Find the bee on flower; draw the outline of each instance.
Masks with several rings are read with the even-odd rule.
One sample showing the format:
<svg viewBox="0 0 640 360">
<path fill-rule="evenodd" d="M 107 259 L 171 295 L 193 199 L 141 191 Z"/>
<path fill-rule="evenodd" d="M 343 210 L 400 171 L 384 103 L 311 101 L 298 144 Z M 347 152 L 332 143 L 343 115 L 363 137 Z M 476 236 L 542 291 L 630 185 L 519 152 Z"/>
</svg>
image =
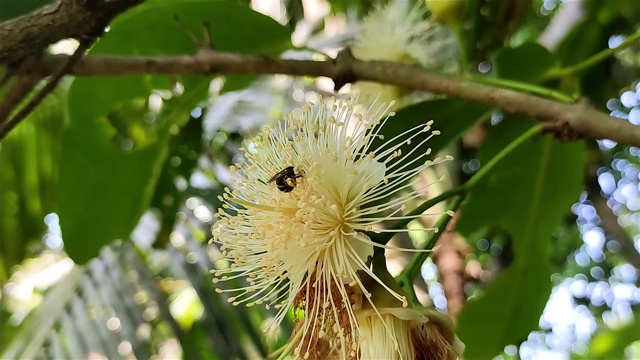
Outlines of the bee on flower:
<svg viewBox="0 0 640 360">
<path fill-rule="evenodd" d="M 429 139 L 440 132 L 431 129 L 431 121 L 382 142 L 381 129 L 393 114 L 388 112 L 391 106 L 375 102 L 369 106 L 359 105 L 356 98 L 345 101 L 333 99 L 330 103 L 309 104 L 292 112 L 277 123 L 265 126 L 258 135 L 246 142 L 243 149 L 244 158 L 231 167 L 232 179 L 221 200 L 223 204 L 216 215 L 218 220 L 213 227 L 213 242 L 219 245 L 221 256 L 228 266 L 212 271 L 215 276 L 214 282 L 243 279 L 244 286 L 217 290 L 233 295 L 228 300 L 236 305 L 261 305 L 278 309 L 269 330 L 275 330 L 291 308 L 298 310 L 301 336 L 294 345 L 294 357 L 309 358 L 318 339 L 323 339 L 344 358 L 358 358 L 360 336 L 357 318 L 353 306 L 361 295 L 372 309 L 376 306 L 370 299 L 369 282 L 373 281 L 383 287 L 396 300 L 407 306 L 406 298 L 379 279 L 369 263 L 375 247 L 387 248 L 371 239 L 370 232 L 385 231 L 378 226 L 384 220 L 407 219 L 402 213 L 404 203 L 421 195 L 425 189 L 412 189 L 409 180 L 425 169 L 450 157 L 428 160 L 430 150 L 424 150 Z M 409 152 L 401 151 L 413 141 Z M 424 151 L 416 157 L 415 151 Z"/>
</svg>

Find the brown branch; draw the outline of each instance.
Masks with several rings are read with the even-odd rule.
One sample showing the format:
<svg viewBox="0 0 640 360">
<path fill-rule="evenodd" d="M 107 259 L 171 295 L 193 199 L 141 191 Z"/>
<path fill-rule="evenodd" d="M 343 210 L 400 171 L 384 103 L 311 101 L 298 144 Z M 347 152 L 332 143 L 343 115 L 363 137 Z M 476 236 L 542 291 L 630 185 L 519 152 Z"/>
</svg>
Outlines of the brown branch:
<svg viewBox="0 0 640 360">
<path fill-rule="evenodd" d="M 586 183 L 588 191 L 588 198 L 592 203 L 600 219 L 602 227 L 613 240 L 617 241 L 620 245 L 620 255 L 624 257 L 631 265 L 640 271 L 640 252 L 635 248 L 634 240 L 624 228 L 618 223 L 618 217 L 614 214 L 612 209 L 607 205 L 607 201 L 602 194 L 602 190 L 598 182 L 595 168 L 589 171 Z"/>
<path fill-rule="evenodd" d="M 466 302 L 466 295 L 464 291 L 465 279 L 465 258 L 470 250 L 468 245 L 462 241 L 459 237 L 453 230 L 459 214 L 457 211 L 438 241 L 438 247 L 433 256 L 433 260 L 437 267 L 440 274 L 440 278 L 447 301 L 447 312 L 450 319 L 457 324 L 457 317 Z"/>
<path fill-rule="evenodd" d="M 89 56 L 82 59 L 73 70 L 75 74 L 84 76 L 105 75 L 178 74 L 283 74 L 303 76 L 323 76 L 338 80 L 338 84 L 354 80 L 366 80 L 395 85 L 407 88 L 438 93 L 499 108 L 507 112 L 525 115 L 546 123 L 546 130 L 558 133 L 567 139 L 571 139 L 581 136 L 599 139 L 610 139 L 623 144 L 640 147 L 640 127 L 623 120 L 606 115 L 584 102 L 566 104 L 516 91 L 478 83 L 464 79 L 433 74 L 417 66 L 389 62 L 371 61 L 360 61 L 347 56 L 339 57 L 335 60 L 321 61 L 275 59 L 263 56 L 207 51 L 191 56 L 139 57 L 107 56 Z M 46 56 L 41 62 L 36 72 L 49 73 L 65 60 L 66 56 Z"/>
<path fill-rule="evenodd" d="M 98 0 L 84 1 L 56 0 L 52 3 L 44 6 L 32 12 L 0 23 L 0 64 L 9 64 L 19 62 L 28 56 L 40 53 L 49 45 L 66 38 L 78 38 L 83 36 L 100 34 L 113 18 L 128 9 L 144 1 L 142 0 Z"/>
<path fill-rule="evenodd" d="M 511 90 L 473 82 L 468 80 L 432 74 L 416 66 L 385 62 L 361 62 L 346 53 L 331 61 L 305 61 L 272 59 L 267 57 L 208 51 L 192 56 L 160 57 L 90 57 L 81 60 L 74 70 L 77 75 L 186 74 L 281 74 L 331 77 L 338 86 L 358 80 L 366 80 L 395 85 L 412 89 L 439 93 L 496 107 L 512 113 L 522 114 L 544 122 L 547 130 L 556 133 L 565 141 L 584 136 L 599 139 L 607 138 L 623 144 L 640 147 L 640 127 L 597 111 L 586 103 L 566 104 Z M 22 65 L 26 57 L 40 54 L 48 45 L 65 38 L 73 38 L 100 33 L 115 16 L 145 0 L 104 0 L 82 1 L 55 0 L 52 4 L 46 5 L 28 14 L 0 23 L 0 64 L 11 65 Z M 39 66 L 32 70 L 43 77 L 55 73 L 66 61 L 66 57 L 46 56 L 38 62 Z"/>
<path fill-rule="evenodd" d="M 66 63 L 51 77 L 43 88 L 38 91 L 30 101 L 26 104 L 9 120 L 5 123 L 2 123 L 3 118 L 0 118 L 0 141 L 16 126 L 23 120 L 43 101 L 45 97 L 53 91 L 60 81 L 73 67 L 82 57 L 91 44 L 95 41 L 95 38 L 88 38 L 81 41 L 78 47 L 73 54 L 68 58 Z M 30 88 L 26 90 L 28 92 Z"/>
<path fill-rule="evenodd" d="M 10 116 L 12 112 L 31 91 L 39 81 L 41 78 L 37 76 L 24 75 L 20 74 L 21 75 L 16 75 L 15 82 L 12 83 L 11 86 L 2 99 L 0 99 L 0 125 Z"/>
<path fill-rule="evenodd" d="M 0 68 L 0 72 L 3 74 L 0 77 L 0 88 L 4 86 L 9 80 L 10 78 L 14 76 L 14 72 L 8 69 L 4 68 Z"/>
<path fill-rule="evenodd" d="M 609 235 L 620 244 L 620 254 L 634 267 L 640 271 L 640 254 L 634 245 L 634 240 L 618 222 L 618 218 L 609 207 L 601 194 L 596 194 L 590 193 L 588 198 L 591 200 L 596 211 L 602 222 L 602 226 Z"/>
</svg>

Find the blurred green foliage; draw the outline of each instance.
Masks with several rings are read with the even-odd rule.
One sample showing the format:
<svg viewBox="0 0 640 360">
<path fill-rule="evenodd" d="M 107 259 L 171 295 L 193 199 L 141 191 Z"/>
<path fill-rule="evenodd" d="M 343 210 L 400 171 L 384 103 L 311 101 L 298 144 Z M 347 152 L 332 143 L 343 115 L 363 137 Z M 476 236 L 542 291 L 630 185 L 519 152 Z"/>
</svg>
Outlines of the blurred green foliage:
<svg viewBox="0 0 640 360">
<path fill-rule="evenodd" d="M 35 10 L 45 5 L 49 4 L 53 2 L 53 0 L 4 0 L 0 2 L 0 22 L 11 19 L 30 12 Z"/>
</svg>

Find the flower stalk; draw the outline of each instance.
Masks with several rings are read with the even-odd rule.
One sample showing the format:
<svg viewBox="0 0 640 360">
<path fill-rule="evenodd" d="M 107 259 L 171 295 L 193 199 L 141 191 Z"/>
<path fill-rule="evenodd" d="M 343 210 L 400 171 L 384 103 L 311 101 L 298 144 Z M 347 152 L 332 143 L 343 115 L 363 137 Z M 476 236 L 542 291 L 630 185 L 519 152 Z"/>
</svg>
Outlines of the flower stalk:
<svg viewBox="0 0 640 360">
<path fill-rule="evenodd" d="M 446 215 L 441 216 L 437 222 L 435 228 L 444 230 L 451 219 L 452 214 L 459 209 L 467 195 L 491 170 L 521 144 L 539 134 L 542 130 L 542 126 L 538 124 L 529 129 L 505 147 L 489 161 L 477 171 L 472 178 L 462 185 L 444 192 L 438 196 L 426 201 L 407 214 L 410 215 L 421 214 L 433 206 L 443 201 L 453 198 Z M 410 296 L 414 303 L 419 303 L 413 289 L 413 280 L 426 260 L 442 233 L 438 230 L 429 234 L 424 244 L 420 249 L 425 251 L 420 252 L 413 256 L 408 264 L 396 278 L 399 283 Z M 390 229 L 402 228 L 406 226 L 410 220 L 401 219 L 390 226 Z M 392 237 L 387 233 L 380 235 L 380 237 L 376 240 L 386 242 Z"/>
</svg>

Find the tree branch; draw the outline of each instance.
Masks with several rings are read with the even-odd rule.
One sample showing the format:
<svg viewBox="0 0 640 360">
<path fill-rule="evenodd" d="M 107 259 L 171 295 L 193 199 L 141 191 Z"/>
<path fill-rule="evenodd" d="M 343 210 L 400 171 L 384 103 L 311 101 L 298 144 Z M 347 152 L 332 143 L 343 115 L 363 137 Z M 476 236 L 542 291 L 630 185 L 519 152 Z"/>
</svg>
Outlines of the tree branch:
<svg viewBox="0 0 640 360">
<path fill-rule="evenodd" d="M 603 195 L 598 179 L 595 166 L 588 171 L 586 182 L 588 193 L 588 199 L 591 201 L 596 212 L 600 218 L 601 226 L 611 238 L 619 243 L 620 247 L 619 253 L 624 257 L 626 261 L 640 271 L 640 253 L 635 246 L 634 240 L 626 230 L 622 227 L 618 221 L 618 217 L 609 206 L 606 199 Z"/>
<path fill-rule="evenodd" d="M 440 278 L 447 301 L 447 314 L 455 325 L 457 322 L 457 317 L 464 305 L 467 297 L 464 290 L 465 282 L 465 257 L 470 252 L 470 248 L 454 231 L 455 225 L 460 212 L 457 211 L 446 228 L 444 233 L 439 240 L 439 246 L 435 251 L 433 255 L 433 260 L 437 267 L 440 274 Z"/>
<path fill-rule="evenodd" d="M 13 117 L 4 123 L 5 118 L 0 117 L 0 140 L 2 140 L 9 132 L 29 115 L 44 99 L 48 95 L 53 91 L 60 81 L 73 67 L 84 54 L 89 47 L 96 39 L 87 37 L 82 40 L 72 56 L 67 59 L 67 61 L 54 75 L 50 77 L 46 85 L 35 94 L 33 98 L 28 101 Z M 30 89 L 29 88 L 25 94 L 26 95 Z M 31 80 L 31 77 L 26 78 Z M 14 86 L 11 90 L 15 89 Z M 9 113 L 11 109 L 8 109 Z"/>
<path fill-rule="evenodd" d="M 104 29 L 114 17 L 128 9 L 144 1 L 145 0 L 101 0 L 81 1 L 57 0 L 52 3 L 44 6 L 30 13 L 0 23 L 0 64 L 9 64 L 16 63 L 30 55 L 39 53 L 49 45 L 66 38 L 77 38 L 83 36 L 101 34 Z"/>
<path fill-rule="evenodd" d="M 42 78 L 26 75 L 22 76 L 16 76 L 15 82 L 10 85 L 11 86 L 2 99 L 0 99 L 0 129 L 5 121 L 24 98 L 28 96 L 28 95 L 41 79 Z"/>
<path fill-rule="evenodd" d="M 547 131 L 553 132 L 564 140 L 572 140 L 581 136 L 599 139 L 608 139 L 624 144 L 640 147 L 640 127 L 623 120 L 606 115 L 584 102 L 566 104 L 520 92 L 458 78 L 439 75 L 428 72 L 418 66 L 378 61 L 360 61 L 349 56 L 339 56 L 336 60 L 322 61 L 275 59 L 263 56 L 208 51 L 193 55 L 157 57 L 89 56 L 80 60 L 73 71 L 76 75 L 86 76 L 105 75 L 178 74 L 283 74 L 303 76 L 324 76 L 337 80 L 337 85 L 356 80 L 368 80 L 412 89 L 438 93 L 499 108 L 507 112 L 529 116 L 544 123 Z M 48 74 L 65 62 L 67 56 L 44 56 L 37 68 L 32 69 L 35 73 Z"/>
</svg>

